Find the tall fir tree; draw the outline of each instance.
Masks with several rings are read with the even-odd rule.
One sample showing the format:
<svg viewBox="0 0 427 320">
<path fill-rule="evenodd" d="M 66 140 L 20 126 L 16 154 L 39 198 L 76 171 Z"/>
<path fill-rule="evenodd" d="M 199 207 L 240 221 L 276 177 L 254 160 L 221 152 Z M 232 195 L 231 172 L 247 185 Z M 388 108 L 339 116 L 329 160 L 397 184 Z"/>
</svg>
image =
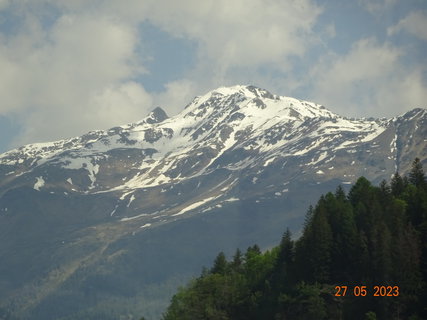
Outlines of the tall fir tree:
<svg viewBox="0 0 427 320">
<path fill-rule="evenodd" d="M 309 233 L 309 246 L 306 248 L 310 267 L 312 274 L 312 280 L 315 282 L 327 282 L 330 280 L 331 258 L 332 243 L 333 239 L 330 225 L 328 221 L 327 213 L 325 205 L 325 200 L 320 200 L 314 214 L 313 218 L 312 227 Z"/>
<path fill-rule="evenodd" d="M 403 178 L 401 177 L 397 171 L 396 172 L 393 176 L 391 182 L 391 187 L 393 196 L 398 197 L 400 197 L 403 192 L 405 187 L 404 184 Z"/>
<path fill-rule="evenodd" d="M 214 264 L 211 270 L 211 273 L 215 273 L 223 275 L 227 272 L 228 266 L 228 265 L 224 252 L 220 252 L 217 256 L 214 261 Z"/>
<path fill-rule="evenodd" d="M 419 188 L 424 188 L 425 190 L 426 184 L 426 179 L 422 166 L 421 162 L 419 158 L 417 158 L 413 161 L 411 170 L 409 174 L 409 181 L 414 185 Z"/>
</svg>

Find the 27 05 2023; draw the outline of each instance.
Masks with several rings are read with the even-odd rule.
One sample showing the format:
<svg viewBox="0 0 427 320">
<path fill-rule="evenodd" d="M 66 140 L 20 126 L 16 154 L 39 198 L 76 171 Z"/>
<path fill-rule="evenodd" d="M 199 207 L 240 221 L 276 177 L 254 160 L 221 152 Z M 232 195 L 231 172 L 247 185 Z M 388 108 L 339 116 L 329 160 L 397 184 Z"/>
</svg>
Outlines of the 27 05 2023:
<svg viewBox="0 0 427 320">
<path fill-rule="evenodd" d="M 343 297 L 349 294 L 359 297 L 360 296 L 364 297 L 365 296 L 370 295 L 378 297 L 396 297 L 400 295 L 399 286 L 390 286 L 376 285 L 372 287 L 368 287 L 363 285 L 350 287 L 346 285 L 337 286 L 335 288 L 335 296 L 341 296 Z"/>
</svg>

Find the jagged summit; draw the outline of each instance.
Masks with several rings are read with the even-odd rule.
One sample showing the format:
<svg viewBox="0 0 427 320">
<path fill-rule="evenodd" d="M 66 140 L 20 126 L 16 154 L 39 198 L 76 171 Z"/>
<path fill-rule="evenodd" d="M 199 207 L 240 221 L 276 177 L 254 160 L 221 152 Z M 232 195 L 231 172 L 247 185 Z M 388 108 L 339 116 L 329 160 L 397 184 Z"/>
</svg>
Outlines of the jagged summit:
<svg viewBox="0 0 427 320">
<path fill-rule="evenodd" d="M 427 113 L 427 109 L 419 108 L 415 108 L 411 110 L 406 112 L 406 113 L 401 116 L 401 118 L 405 118 L 406 119 L 414 117 L 421 117 L 426 115 Z"/>
<path fill-rule="evenodd" d="M 254 97 L 270 99 L 274 100 L 275 99 L 279 97 L 275 95 L 274 95 L 265 89 L 260 88 L 252 85 L 233 85 L 235 86 L 221 87 L 213 90 L 209 93 L 207 94 L 214 93 L 225 95 L 229 95 L 240 94 L 249 97 Z"/>
<path fill-rule="evenodd" d="M 230 87 L 221 87 L 211 91 L 202 96 L 196 97 L 184 110 L 182 115 L 186 118 L 198 118 L 214 116 L 215 117 L 226 114 L 233 119 L 248 117 L 252 118 L 256 117 L 260 121 L 265 122 L 272 118 L 287 118 L 299 121 L 311 118 L 336 118 L 338 116 L 322 106 L 312 102 L 304 101 L 289 97 L 274 95 L 268 91 L 254 86 L 244 86 L 239 85 Z M 230 116 L 236 114 L 233 118 Z"/>
<path fill-rule="evenodd" d="M 156 107 L 153 111 L 152 110 L 146 119 L 146 123 L 152 124 L 155 123 L 159 123 L 167 119 L 168 119 L 168 117 L 165 111 L 160 107 Z"/>
</svg>

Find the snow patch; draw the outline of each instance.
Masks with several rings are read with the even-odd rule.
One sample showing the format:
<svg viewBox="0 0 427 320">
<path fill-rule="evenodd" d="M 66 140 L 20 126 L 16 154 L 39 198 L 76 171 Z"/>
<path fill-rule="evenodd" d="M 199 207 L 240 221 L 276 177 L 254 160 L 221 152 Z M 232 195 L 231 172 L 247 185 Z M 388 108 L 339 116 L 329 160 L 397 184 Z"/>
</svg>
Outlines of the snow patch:
<svg viewBox="0 0 427 320">
<path fill-rule="evenodd" d="M 128 195 L 132 193 L 133 193 L 133 191 L 129 191 L 124 193 L 123 193 L 119 199 L 123 201 L 127 196 Z"/>
<path fill-rule="evenodd" d="M 45 184 L 45 182 L 42 176 L 38 177 L 36 177 L 36 183 L 35 183 L 33 188 L 38 191 L 40 191 L 40 188 L 44 186 Z"/>
<path fill-rule="evenodd" d="M 267 159 L 263 165 L 265 167 L 269 165 L 271 163 L 276 159 L 276 157 L 272 157 L 272 158 Z"/>
<path fill-rule="evenodd" d="M 312 164 L 316 164 L 323 160 L 327 157 L 328 153 L 325 151 L 326 152 L 322 152 L 318 158 L 314 163 L 310 163 Z"/>
<path fill-rule="evenodd" d="M 91 165 L 88 165 L 86 168 L 89 173 L 89 178 L 91 181 L 91 185 L 89 188 L 89 189 L 93 189 L 95 186 L 96 179 L 96 175 L 99 171 L 99 166 L 98 164 L 94 165 L 91 162 Z"/>
<path fill-rule="evenodd" d="M 230 198 L 223 201 L 226 202 L 231 202 L 240 201 L 240 199 L 238 198 Z"/>
<path fill-rule="evenodd" d="M 176 216 L 184 214 L 184 213 L 197 208 L 203 205 L 208 202 L 209 202 L 219 197 L 217 196 L 215 197 L 210 197 L 200 201 L 198 201 L 184 208 L 177 213 L 172 215 L 172 216 Z"/>
<path fill-rule="evenodd" d="M 133 193 L 132 196 L 131 196 L 127 205 L 128 209 L 130 205 L 135 199 L 135 197 Z"/>
<path fill-rule="evenodd" d="M 122 222 L 124 222 L 140 218 L 141 217 L 149 216 L 149 214 L 139 214 L 139 215 L 131 217 L 126 217 L 119 220 Z"/>
<path fill-rule="evenodd" d="M 110 214 L 110 216 L 113 216 L 115 213 L 118 207 L 118 203 Z"/>
</svg>

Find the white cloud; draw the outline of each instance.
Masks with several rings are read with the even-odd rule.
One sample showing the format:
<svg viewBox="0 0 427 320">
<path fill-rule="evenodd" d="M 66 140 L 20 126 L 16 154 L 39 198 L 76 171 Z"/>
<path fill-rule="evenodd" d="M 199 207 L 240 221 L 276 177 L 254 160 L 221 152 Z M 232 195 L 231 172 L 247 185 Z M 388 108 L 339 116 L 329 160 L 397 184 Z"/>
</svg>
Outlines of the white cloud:
<svg viewBox="0 0 427 320">
<path fill-rule="evenodd" d="M 412 12 L 405 17 L 401 20 L 394 26 L 387 28 L 388 35 L 393 35 L 401 31 L 405 31 L 423 40 L 427 41 L 427 12 L 423 11 L 419 11 L 415 12 Z"/>
<path fill-rule="evenodd" d="M 111 119 L 113 118 L 116 125 L 124 124 L 128 122 L 134 122 L 140 119 L 133 117 L 136 115 L 141 117 L 145 116 L 147 108 L 151 108 L 153 101 L 152 96 L 144 90 L 142 86 L 135 82 L 128 82 L 112 87 L 106 87 L 103 91 L 93 95 L 89 101 L 88 105 L 92 107 L 94 112 L 85 114 L 85 118 L 89 124 L 95 118 L 104 128 L 112 124 Z"/>
<path fill-rule="evenodd" d="M 366 10 L 370 13 L 375 15 L 384 13 L 387 9 L 389 9 L 394 6 L 397 2 L 397 0 L 358 0 L 359 4 Z"/>
<path fill-rule="evenodd" d="M 158 105 L 159 105 L 166 110 L 169 116 L 173 115 L 182 111 L 187 104 L 190 103 L 200 89 L 199 85 L 194 81 L 186 79 L 182 79 L 165 84 L 166 90 L 154 96 L 154 99 Z"/>
<path fill-rule="evenodd" d="M 0 0 L 0 10 L 2 10 L 8 7 L 10 3 L 10 1 L 8 0 Z"/>
<path fill-rule="evenodd" d="M 281 71 L 289 71 L 292 64 L 290 59 L 304 55 L 317 39 L 312 29 L 323 10 L 311 0 L 254 0 L 249 2 L 242 0 L 229 1 L 223 0 L 208 0 L 204 1 L 186 0 L 177 2 L 148 0 L 144 1 L 130 0 L 123 2 L 110 1 L 101 9 L 107 12 L 114 12 L 134 23 L 146 20 L 175 37 L 189 39 L 197 43 L 197 60 L 193 68 L 183 77 L 187 79 L 195 79 L 194 93 L 222 85 L 239 82 L 241 78 L 239 75 L 266 65 L 272 66 Z M 330 28 L 329 33 L 334 32 Z"/>
<path fill-rule="evenodd" d="M 404 69 L 387 83 L 381 87 L 381 91 L 377 93 L 375 104 L 383 107 L 383 109 L 394 107 L 400 115 L 402 108 L 405 111 L 418 107 L 425 108 L 427 107 L 427 83 L 423 79 L 422 72 L 426 71 L 421 68 L 415 69 L 407 72 Z"/>
<path fill-rule="evenodd" d="M 343 56 L 332 55 L 321 63 L 311 74 L 313 87 L 312 99 L 329 107 L 343 116 L 386 116 L 401 114 L 404 110 L 408 110 L 417 106 L 423 106 L 427 100 L 427 87 L 422 77 L 423 67 L 418 65 L 407 68 L 400 60 L 406 52 L 387 43 L 381 44 L 371 38 L 361 40 L 355 43 L 349 52 Z"/>
<path fill-rule="evenodd" d="M 329 38 L 334 38 L 336 35 L 336 29 L 334 24 L 332 23 L 328 25 L 327 25 L 324 31 L 325 35 Z"/>
<path fill-rule="evenodd" d="M 276 63 L 279 69 L 289 57 L 303 55 L 310 43 L 311 30 L 321 10 L 310 1 L 253 1 L 249 2 L 241 0 L 229 1 L 207 1 L 199 2 L 192 1 L 174 2 L 165 7 L 160 1 L 154 5 L 149 19 L 154 23 L 169 32 L 178 36 L 186 36 L 199 42 L 199 69 L 215 70 L 214 78 L 226 78 L 228 69 L 239 67 L 243 68 L 249 66 L 253 68 L 266 63 Z"/>
<path fill-rule="evenodd" d="M 16 143 L 26 143 L 36 141 L 50 140 L 80 134 L 95 128 L 106 128 L 123 123 L 135 121 L 144 116 L 152 106 L 151 98 L 139 84 L 131 81 L 145 69 L 139 64 L 135 49 L 138 40 L 135 29 L 131 26 L 123 23 L 112 17 L 102 16 L 64 14 L 48 29 L 43 28 L 37 17 L 27 13 L 25 17 L 25 23 L 18 34 L 11 37 L 4 35 L 0 38 L 0 95 L 2 99 L 0 106 L 0 114 L 18 114 L 23 124 L 23 134 L 16 139 Z"/>
<path fill-rule="evenodd" d="M 103 129 L 109 128 L 114 126 L 137 121 L 145 116 L 152 105 L 152 98 L 139 84 L 132 82 L 129 82 L 115 86 L 107 87 L 99 92 L 95 92 L 90 96 L 88 101 L 78 105 L 61 108 L 50 108 L 40 109 L 38 108 L 31 110 L 21 118 L 24 124 L 22 134 L 14 139 L 13 144 L 20 145 L 31 142 L 40 141 L 51 141 L 53 134 L 65 137 L 72 137 L 90 130 Z"/>
</svg>

